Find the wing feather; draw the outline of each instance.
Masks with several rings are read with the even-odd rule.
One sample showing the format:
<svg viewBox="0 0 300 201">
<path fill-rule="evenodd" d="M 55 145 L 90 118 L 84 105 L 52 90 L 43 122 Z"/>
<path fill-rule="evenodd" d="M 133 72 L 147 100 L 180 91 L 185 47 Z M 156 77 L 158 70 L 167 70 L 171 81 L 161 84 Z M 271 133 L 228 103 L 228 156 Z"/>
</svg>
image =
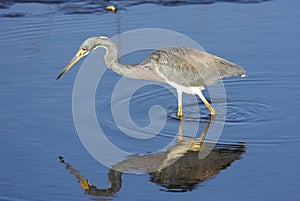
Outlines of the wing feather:
<svg viewBox="0 0 300 201">
<path fill-rule="evenodd" d="M 149 56 L 145 62 L 149 64 L 150 63 L 155 65 L 157 70 L 161 74 L 159 75 L 163 77 L 167 80 L 188 87 L 204 87 L 215 83 L 219 80 L 223 78 L 234 76 L 242 76 L 246 74 L 245 70 L 241 67 L 233 63 L 221 58 L 211 54 L 194 49 L 182 47 L 169 47 L 154 52 Z"/>
</svg>

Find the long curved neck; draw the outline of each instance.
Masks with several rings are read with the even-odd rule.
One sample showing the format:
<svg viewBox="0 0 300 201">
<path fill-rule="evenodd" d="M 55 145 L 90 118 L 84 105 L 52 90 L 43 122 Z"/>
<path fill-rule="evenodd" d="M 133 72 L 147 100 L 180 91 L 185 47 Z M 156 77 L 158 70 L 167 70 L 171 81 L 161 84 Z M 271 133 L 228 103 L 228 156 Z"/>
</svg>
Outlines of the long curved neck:
<svg viewBox="0 0 300 201">
<path fill-rule="evenodd" d="M 106 53 L 104 58 L 107 65 L 110 69 L 117 73 L 121 75 L 125 75 L 135 66 L 121 63 L 119 60 L 119 52 L 118 48 L 114 42 L 110 40 L 107 40 L 105 44 L 101 45 L 106 49 Z"/>
<path fill-rule="evenodd" d="M 111 70 L 121 75 L 129 78 L 140 79 L 158 81 L 164 81 L 164 78 L 157 74 L 156 71 L 150 62 L 143 62 L 139 64 L 132 64 L 134 65 L 124 64 L 120 62 L 119 61 L 119 52 L 118 48 L 114 42 L 108 39 L 100 41 L 102 42 L 100 46 L 105 48 L 106 49 L 106 53 L 104 57 L 107 65 Z"/>
</svg>

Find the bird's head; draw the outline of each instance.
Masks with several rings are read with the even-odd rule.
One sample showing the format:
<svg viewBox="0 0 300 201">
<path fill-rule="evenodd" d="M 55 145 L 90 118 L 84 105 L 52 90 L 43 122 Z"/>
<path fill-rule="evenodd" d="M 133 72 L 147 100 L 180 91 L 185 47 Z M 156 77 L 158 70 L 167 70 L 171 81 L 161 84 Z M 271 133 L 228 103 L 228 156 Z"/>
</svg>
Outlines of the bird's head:
<svg viewBox="0 0 300 201">
<path fill-rule="evenodd" d="M 65 72 L 66 72 L 76 63 L 82 58 L 87 55 L 92 51 L 99 47 L 105 47 L 106 43 L 110 40 L 107 37 L 103 36 L 98 36 L 96 37 L 91 37 L 85 40 L 80 47 L 78 51 L 73 58 L 69 63 L 62 71 L 58 76 L 56 79 L 58 80 L 61 76 L 62 77 Z"/>
</svg>

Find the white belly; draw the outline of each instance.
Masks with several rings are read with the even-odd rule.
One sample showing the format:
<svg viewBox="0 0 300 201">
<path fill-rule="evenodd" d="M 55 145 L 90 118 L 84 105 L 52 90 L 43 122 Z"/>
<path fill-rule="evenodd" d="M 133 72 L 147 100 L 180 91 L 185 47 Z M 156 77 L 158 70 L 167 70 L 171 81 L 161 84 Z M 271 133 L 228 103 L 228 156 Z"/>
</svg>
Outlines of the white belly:
<svg viewBox="0 0 300 201">
<path fill-rule="evenodd" d="M 177 91 L 180 91 L 185 93 L 188 94 L 194 95 L 198 93 L 199 91 L 200 89 L 200 91 L 205 89 L 206 88 L 201 86 L 199 87 L 187 87 L 180 85 L 177 84 L 173 82 L 169 81 L 167 81 L 168 84 L 173 87 L 177 89 Z"/>
</svg>

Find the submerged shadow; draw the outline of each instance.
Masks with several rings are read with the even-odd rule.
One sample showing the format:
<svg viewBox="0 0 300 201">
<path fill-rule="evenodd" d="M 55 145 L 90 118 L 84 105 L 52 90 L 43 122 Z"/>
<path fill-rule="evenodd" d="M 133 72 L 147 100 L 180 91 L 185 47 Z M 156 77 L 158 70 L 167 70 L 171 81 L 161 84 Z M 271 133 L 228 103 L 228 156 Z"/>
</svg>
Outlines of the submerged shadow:
<svg viewBox="0 0 300 201">
<path fill-rule="evenodd" d="M 132 170 L 143 170 L 150 175 L 150 181 L 161 186 L 163 191 L 174 192 L 183 192 L 193 190 L 198 184 L 211 178 L 219 172 L 219 171 L 228 167 L 235 161 L 241 158 L 241 155 L 246 152 L 246 147 L 245 143 L 219 144 L 210 143 L 205 141 L 205 136 L 210 126 L 214 119 L 211 119 L 211 121 L 207 122 L 204 129 L 198 138 L 187 140 L 183 139 L 182 130 L 183 121 L 179 121 L 179 134 L 177 143 L 169 148 L 166 152 L 153 153 L 142 155 L 133 155 L 126 159 L 112 166 L 108 172 L 109 188 L 99 188 L 93 184 L 86 178 L 82 175 L 71 164 L 66 162 L 64 158 L 60 156 L 59 159 L 61 163 L 65 164 L 66 169 L 70 170 L 70 174 L 75 175 L 81 187 L 85 192 L 87 194 L 97 196 L 113 196 L 121 189 L 122 183 L 122 177 L 123 172 L 129 173 Z M 200 153 L 206 150 L 210 150 L 207 156 L 200 160 Z"/>
</svg>

